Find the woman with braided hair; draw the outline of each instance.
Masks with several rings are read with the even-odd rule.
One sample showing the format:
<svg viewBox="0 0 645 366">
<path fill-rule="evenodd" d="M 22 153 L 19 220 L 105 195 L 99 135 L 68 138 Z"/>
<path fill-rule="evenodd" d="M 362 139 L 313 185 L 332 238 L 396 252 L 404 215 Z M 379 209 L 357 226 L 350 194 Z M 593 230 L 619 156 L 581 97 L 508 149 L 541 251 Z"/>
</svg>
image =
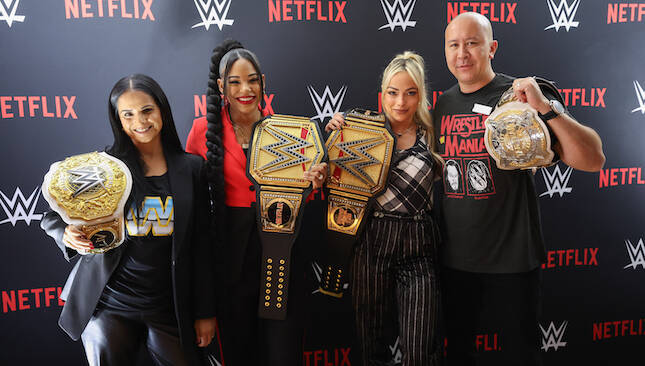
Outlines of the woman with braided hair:
<svg viewBox="0 0 645 366">
<path fill-rule="evenodd" d="M 442 170 L 443 159 L 434 150 L 434 131 L 428 107 L 423 57 L 413 52 L 407 51 L 394 57 L 383 73 L 381 87 L 383 109 L 396 136 L 396 147 L 386 190 L 376 198 L 375 208 L 354 249 L 351 287 L 357 333 L 362 355 L 362 365 L 386 365 L 392 357 L 387 347 L 397 336 L 402 354 L 402 364 L 408 366 L 438 366 L 442 357 L 441 339 L 438 334 L 439 306 L 439 288 L 436 273 L 439 231 L 431 217 L 433 184 Z M 340 129 L 344 126 L 344 117 L 337 113 L 327 124 L 326 131 Z"/>
<path fill-rule="evenodd" d="M 303 312 L 306 289 L 304 278 L 306 260 L 302 260 L 302 245 L 298 239 L 293 248 L 288 312 L 285 320 L 258 319 L 257 310 L 260 287 L 261 255 L 261 246 L 256 220 L 256 197 L 253 185 L 246 176 L 246 154 L 254 123 L 268 114 L 260 107 L 264 96 L 265 77 L 261 72 L 257 57 L 237 41 L 227 40 L 214 49 L 211 61 L 207 94 L 207 117 L 195 120 L 187 140 L 186 151 L 207 158 L 207 172 L 212 200 L 213 225 L 215 237 L 218 307 L 218 319 L 222 336 L 223 356 L 227 366 L 250 365 L 302 365 Z M 320 188 L 327 175 L 327 167 L 325 163 L 312 166 L 310 171 L 304 172 L 303 178 L 311 181 L 314 189 Z"/>
</svg>

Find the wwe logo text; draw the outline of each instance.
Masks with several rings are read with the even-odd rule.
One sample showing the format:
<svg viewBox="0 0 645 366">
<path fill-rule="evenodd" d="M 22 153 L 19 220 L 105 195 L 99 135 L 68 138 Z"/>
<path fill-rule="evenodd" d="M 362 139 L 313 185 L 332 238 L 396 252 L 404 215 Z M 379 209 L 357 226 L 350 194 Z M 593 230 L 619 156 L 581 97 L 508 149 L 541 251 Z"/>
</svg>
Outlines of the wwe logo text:
<svg viewBox="0 0 645 366">
<path fill-rule="evenodd" d="M 190 28 L 194 28 L 202 26 L 208 31 L 211 25 L 217 25 L 220 31 L 223 29 L 224 25 L 233 25 L 234 21 L 233 19 L 227 19 L 228 14 L 232 0 L 194 0 L 195 5 L 202 20 L 202 22 L 194 25 Z"/>
<path fill-rule="evenodd" d="M 582 88 L 567 88 L 565 89 L 558 89 L 563 96 L 565 107 L 573 106 L 596 107 L 606 108 L 604 98 L 607 88 L 592 88 L 588 89 Z"/>
<path fill-rule="evenodd" d="M 617 23 L 636 22 L 642 22 L 645 18 L 645 3 L 610 3 L 608 5 L 607 20 L 607 24 Z"/>
<path fill-rule="evenodd" d="M 568 184 L 572 172 L 572 168 L 568 167 L 564 172 L 561 171 L 559 165 L 555 165 L 553 170 L 554 171 L 550 173 L 547 168 L 542 168 L 541 170 L 547 190 L 547 191 L 541 194 L 540 193 L 540 197 L 548 195 L 551 199 L 555 193 L 559 194 L 561 198 L 565 193 L 569 193 L 572 191 L 572 187 L 569 187 Z"/>
<path fill-rule="evenodd" d="M 342 86 L 335 96 L 327 85 L 321 95 L 316 92 L 312 86 L 308 86 L 307 88 L 317 113 L 318 114 L 311 119 L 318 119 L 322 122 L 326 118 L 331 118 L 336 113 L 340 111 L 347 89 L 347 86 Z"/>
<path fill-rule="evenodd" d="M 219 360 L 215 356 L 211 354 L 207 354 L 206 359 L 207 357 L 208 365 L 211 366 L 222 366 L 222 365 Z"/>
<path fill-rule="evenodd" d="M 105 189 L 104 183 L 107 179 L 102 176 L 105 172 L 101 169 L 95 166 L 85 167 L 78 169 L 67 170 L 69 174 L 76 176 L 70 183 L 77 186 L 77 187 L 72 195 L 74 197 L 93 189 L 99 185 Z"/>
<path fill-rule="evenodd" d="M 125 19 L 137 19 L 155 21 L 155 17 L 152 11 L 151 7 L 154 0 L 79 0 L 65 0 L 65 9 L 66 19 L 91 18 L 95 17 L 102 18 L 107 17 L 112 18 L 117 17 Z"/>
<path fill-rule="evenodd" d="M 645 335 L 645 318 L 633 319 L 601 322 L 593 323 L 593 341 L 618 337 L 635 336 L 640 336 Z"/>
<path fill-rule="evenodd" d="M 343 169 L 362 181 L 366 184 L 371 185 L 375 184 L 371 177 L 363 168 L 379 163 L 379 160 L 368 153 L 368 150 L 384 143 L 380 138 L 369 138 L 367 139 L 340 142 L 337 146 L 344 155 L 340 156 L 336 159 L 331 160 L 331 162 L 336 164 Z"/>
<path fill-rule="evenodd" d="M 306 21 L 314 21 L 343 23 L 347 23 L 344 11 L 347 1 L 332 1 L 328 0 L 326 6 L 324 1 L 318 0 L 268 0 L 269 22 Z"/>
<path fill-rule="evenodd" d="M 628 168 L 614 168 L 602 169 L 599 173 L 599 188 L 610 187 L 608 186 L 631 185 L 641 185 L 645 184 L 645 179 L 643 179 L 642 168 L 640 167 L 632 167 Z"/>
<path fill-rule="evenodd" d="M 268 145 L 262 146 L 261 150 L 265 151 L 275 156 L 275 159 L 267 163 L 258 169 L 264 174 L 266 174 L 298 164 L 304 164 L 312 159 L 296 151 L 302 149 L 303 154 L 305 149 L 314 145 L 303 138 L 295 136 L 270 126 L 265 128 L 265 131 L 276 139 L 276 142 Z"/>
<path fill-rule="evenodd" d="M 639 81 L 634 81 L 634 85 L 639 105 L 640 106 L 632 110 L 632 113 L 639 111 L 643 114 L 645 114 L 645 91 L 638 82 Z"/>
<path fill-rule="evenodd" d="M 25 198 L 20 188 L 16 188 L 12 198 L 7 197 L 4 193 L 0 191 L 0 205 L 8 218 L 0 221 L 0 224 L 11 223 L 11 225 L 15 227 L 16 223 L 22 220 L 29 226 L 31 221 L 42 220 L 42 213 L 35 213 L 36 207 L 40 193 L 40 187 L 36 187 L 29 197 Z"/>
<path fill-rule="evenodd" d="M 39 288 L 2 291 L 2 305 L 3 313 L 28 310 L 37 308 L 57 306 L 62 307 L 65 303 L 59 298 L 63 287 L 49 287 L 45 288 Z"/>
<path fill-rule="evenodd" d="M 510 3 L 504 2 L 497 3 L 495 2 L 475 2 L 459 1 L 457 2 L 448 2 L 447 7 L 447 22 L 449 23 L 453 18 L 462 13 L 467 12 L 477 12 L 487 17 L 492 22 L 511 23 L 516 24 L 515 11 L 517 7 L 517 2 Z"/>
<path fill-rule="evenodd" d="M 350 355 L 351 347 L 345 348 L 323 349 L 312 351 L 303 351 L 304 366 L 351 366 Z"/>
<path fill-rule="evenodd" d="M 407 4 L 403 4 L 403 0 L 392 0 L 391 4 L 388 0 L 380 0 L 384 12 L 387 19 L 388 23 L 380 27 L 379 30 L 389 28 L 393 32 L 396 27 L 400 27 L 404 32 L 407 27 L 415 27 L 417 21 L 411 21 L 410 18 L 417 0 L 408 0 Z"/>
<path fill-rule="evenodd" d="M 394 365 L 400 365 L 402 362 L 402 358 L 403 356 L 400 345 L 400 337 L 397 337 L 395 342 L 393 346 L 388 346 L 392 355 L 391 364 Z"/>
<path fill-rule="evenodd" d="M 203 93 L 202 95 L 194 95 L 194 116 L 197 117 L 205 116 L 207 108 L 206 97 Z M 264 94 L 264 98 L 265 106 L 264 108 L 269 115 L 275 114 L 273 109 L 272 104 L 275 94 Z"/>
<path fill-rule="evenodd" d="M 633 245 L 630 240 L 625 240 L 626 247 L 630 258 L 631 263 L 625 266 L 624 269 L 630 268 L 635 269 L 640 265 L 642 269 L 645 269 L 645 246 L 642 237 L 637 244 Z"/>
<path fill-rule="evenodd" d="M 542 333 L 542 345 L 541 349 L 546 352 L 553 348 L 555 352 L 561 347 L 565 347 L 567 343 L 562 341 L 563 336 L 567 326 L 568 322 L 564 321 L 560 326 L 556 328 L 555 324 L 551 321 L 546 331 L 540 324 L 539 327 Z"/>
<path fill-rule="evenodd" d="M 10 28 L 14 22 L 24 22 L 25 16 L 16 14 L 17 10 L 20 0 L 4 0 L 0 2 L 0 20 L 4 20 Z"/>
<path fill-rule="evenodd" d="M 547 0 L 547 2 L 553 23 L 552 25 L 546 27 L 544 30 L 554 29 L 557 33 L 561 27 L 564 27 L 567 32 L 572 28 L 578 28 L 579 22 L 574 20 L 577 11 L 580 4 L 580 0 L 575 0 L 569 5 L 566 0 L 560 0 L 560 4 L 556 5 L 555 0 Z"/>
<path fill-rule="evenodd" d="M 27 110 L 29 117 L 59 118 L 68 119 L 66 118 L 76 119 L 78 118 L 74 108 L 74 104 L 76 100 L 76 96 L 54 96 L 53 99 L 45 96 L 0 96 L 0 116 L 4 119 L 18 117 L 25 117 Z M 64 104 L 64 112 L 61 100 Z"/>
</svg>

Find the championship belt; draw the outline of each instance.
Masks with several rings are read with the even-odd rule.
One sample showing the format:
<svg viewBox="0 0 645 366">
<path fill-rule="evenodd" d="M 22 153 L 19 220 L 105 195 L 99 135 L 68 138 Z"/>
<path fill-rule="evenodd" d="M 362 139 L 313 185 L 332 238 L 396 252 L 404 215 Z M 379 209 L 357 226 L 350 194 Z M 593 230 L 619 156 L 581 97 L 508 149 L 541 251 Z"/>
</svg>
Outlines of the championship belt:
<svg viewBox="0 0 645 366">
<path fill-rule="evenodd" d="M 528 104 L 518 101 L 512 87 L 503 93 L 494 110 L 487 118 L 485 124 L 484 142 L 488 152 L 496 162 L 497 167 L 503 170 L 528 169 L 552 165 L 555 155 L 552 149 L 552 138 L 549 128 L 539 116 L 537 111 Z M 555 95 L 559 97 L 558 90 L 542 78 L 538 82 L 541 87 L 545 87 L 545 82 L 555 91 Z"/>
<path fill-rule="evenodd" d="M 103 253 L 122 244 L 125 238 L 124 225 L 124 206 L 129 196 L 132 185 L 132 176 L 127 166 L 120 160 L 105 153 L 93 152 L 69 157 L 62 161 L 53 163 L 44 178 L 42 189 L 43 195 L 53 210 L 57 212 L 67 224 L 76 226 L 95 246 L 89 253 Z"/>
<path fill-rule="evenodd" d="M 385 115 L 361 109 L 353 109 L 345 114 L 345 125 L 342 129 L 333 131 L 327 140 L 326 145 L 329 156 L 330 175 L 325 185 L 329 190 L 327 216 L 327 244 L 326 251 L 323 255 L 324 266 L 319 289 L 321 293 L 338 298 L 343 296 L 343 284 L 347 278 L 346 271 L 353 246 L 364 222 L 364 218 L 373 198 L 385 188 L 395 146 L 395 140 L 386 126 Z"/>
<path fill-rule="evenodd" d="M 254 184 L 256 189 L 257 217 L 262 245 L 261 282 L 259 305 L 259 317 L 269 319 L 284 320 L 286 316 L 290 270 L 291 250 L 299 229 L 302 210 L 306 198 L 312 190 L 310 181 L 303 179 L 303 172 L 309 170 L 311 166 L 322 162 L 326 155 L 318 124 L 304 117 L 274 115 L 265 118 L 255 124 L 248 154 L 247 175 Z"/>
</svg>

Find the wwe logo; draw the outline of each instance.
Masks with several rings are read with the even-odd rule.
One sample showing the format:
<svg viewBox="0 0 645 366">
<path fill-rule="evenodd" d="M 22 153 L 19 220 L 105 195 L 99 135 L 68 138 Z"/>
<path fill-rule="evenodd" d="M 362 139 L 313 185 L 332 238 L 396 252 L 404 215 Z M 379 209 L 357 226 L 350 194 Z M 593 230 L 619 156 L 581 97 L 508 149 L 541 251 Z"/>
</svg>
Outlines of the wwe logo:
<svg viewBox="0 0 645 366">
<path fill-rule="evenodd" d="M 207 354 L 207 358 L 209 366 L 222 366 L 222 365 L 213 354 Z"/>
<path fill-rule="evenodd" d="M 562 197 L 565 193 L 569 193 L 572 191 L 572 187 L 567 186 L 573 169 L 569 167 L 563 172 L 560 170 L 559 165 L 555 165 L 552 174 L 546 168 L 542 168 L 541 170 L 547 190 L 547 191 L 541 194 L 540 197 L 547 195 L 552 198 L 554 194 L 558 193 Z"/>
<path fill-rule="evenodd" d="M 8 198 L 4 193 L 0 191 L 0 205 L 4 211 L 7 217 L 7 219 L 0 221 L 0 224 L 2 224 L 10 222 L 14 227 L 19 220 L 23 220 L 29 226 L 32 220 L 39 220 L 42 218 L 42 214 L 34 214 L 40 193 L 40 187 L 36 187 L 30 196 L 27 199 L 17 187 L 12 198 Z"/>
<path fill-rule="evenodd" d="M 640 265 L 645 270 L 645 246 L 642 237 L 637 244 L 633 245 L 629 240 L 625 240 L 626 245 L 628 253 L 630 257 L 631 263 L 625 266 L 624 269 L 630 268 L 635 269 Z"/>
<path fill-rule="evenodd" d="M 416 25 L 416 21 L 409 21 L 414 8 L 416 0 L 409 0 L 405 5 L 402 0 L 392 0 L 392 4 L 387 1 L 389 0 L 380 0 L 384 12 L 387 19 L 388 23 L 380 27 L 379 30 L 381 30 L 389 27 L 392 32 L 398 25 L 404 32 L 407 27 L 413 27 Z"/>
<path fill-rule="evenodd" d="M 392 357 L 391 362 L 387 364 L 389 365 L 400 365 L 402 362 L 402 352 L 399 344 L 400 340 L 400 336 L 399 338 L 398 336 L 393 346 L 388 346 L 392 355 Z"/>
<path fill-rule="evenodd" d="M 561 327 L 556 328 L 553 322 L 550 322 L 549 326 L 546 331 L 540 324 L 539 327 L 543 335 L 542 340 L 542 345 L 541 349 L 546 352 L 552 347 L 556 352 L 559 347 L 563 347 L 566 346 L 567 342 L 563 342 L 562 339 L 568 323 L 569 322 L 565 321 L 559 326 Z"/>
<path fill-rule="evenodd" d="M 308 91 L 318 114 L 311 119 L 319 119 L 322 123 L 325 118 L 330 118 L 340 110 L 344 98 L 347 90 L 347 86 L 342 86 L 338 93 L 334 96 L 331 92 L 329 86 L 326 86 L 323 92 L 322 96 L 317 93 L 312 86 L 308 86 Z"/>
<path fill-rule="evenodd" d="M 634 81 L 634 85 L 636 92 L 637 97 L 640 107 L 636 108 L 631 112 L 633 113 L 639 111 L 643 114 L 645 114 L 645 91 L 638 82 L 639 81 Z"/>
<path fill-rule="evenodd" d="M 574 20 L 580 1 L 581 0 L 575 0 L 569 5 L 566 0 L 561 0 L 560 5 L 556 5 L 554 0 L 547 0 L 548 7 L 553 21 L 553 24 L 543 29 L 546 30 L 554 28 L 557 33 L 561 27 L 565 27 L 567 33 L 572 28 L 578 28 L 579 22 Z"/>
<path fill-rule="evenodd" d="M 312 260 L 312 268 L 315 275 L 319 283 L 322 283 L 322 279 L 323 271 L 322 267 L 316 262 Z M 349 287 L 349 283 L 345 283 L 344 282 L 343 287 L 344 290 L 348 288 Z M 318 287 L 316 290 L 312 291 L 312 295 L 313 294 L 320 292 Z"/>
<path fill-rule="evenodd" d="M 16 15 L 16 13 L 20 0 L 2 0 L 0 3 L 0 19 L 5 21 L 10 28 L 13 22 L 24 22 L 26 16 L 22 15 Z"/>
<path fill-rule="evenodd" d="M 196 7 L 203 22 L 194 25 L 190 28 L 195 28 L 200 26 L 204 26 L 206 30 L 209 30 L 210 26 L 214 24 L 218 26 L 219 30 L 221 31 L 224 25 L 232 25 L 234 21 L 233 19 L 226 19 L 232 0 L 194 0 Z"/>
</svg>

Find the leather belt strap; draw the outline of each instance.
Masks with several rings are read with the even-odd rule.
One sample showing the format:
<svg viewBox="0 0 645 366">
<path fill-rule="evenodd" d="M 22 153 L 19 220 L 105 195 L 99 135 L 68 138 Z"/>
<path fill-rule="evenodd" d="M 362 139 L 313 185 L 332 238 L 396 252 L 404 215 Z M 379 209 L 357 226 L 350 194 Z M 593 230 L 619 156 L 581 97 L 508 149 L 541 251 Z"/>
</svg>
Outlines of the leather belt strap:
<svg viewBox="0 0 645 366">
<path fill-rule="evenodd" d="M 251 142 L 248 153 L 247 175 L 256 187 L 257 215 L 259 234 L 262 243 L 261 288 L 258 310 L 259 317 L 267 319 L 285 320 L 287 313 L 287 308 L 291 255 L 291 250 L 298 233 L 305 200 L 311 191 L 311 183 L 302 178 L 303 172 L 310 169 L 312 165 L 322 162 L 327 157 L 318 124 L 304 117 L 280 115 L 271 115 L 257 122 L 254 126 Z"/>
</svg>

